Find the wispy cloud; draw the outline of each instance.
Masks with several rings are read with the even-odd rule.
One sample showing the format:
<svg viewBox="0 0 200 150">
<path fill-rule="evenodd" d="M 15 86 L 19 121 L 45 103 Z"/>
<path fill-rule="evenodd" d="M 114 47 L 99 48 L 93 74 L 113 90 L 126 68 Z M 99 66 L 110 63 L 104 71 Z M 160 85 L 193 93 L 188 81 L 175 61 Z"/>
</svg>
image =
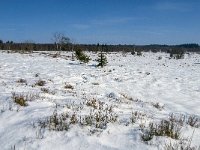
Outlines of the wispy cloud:
<svg viewBox="0 0 200 150">
<path fill-rule="evenodd" d="M 101 26 L 104 25 L 102 26 L 106 25 L 121 24 L 127 23 L 135 19 L 132 17 L 121 17 L 119 18 L 113 18 L 107 19 L 93 20 L 92 19 L 91 24 L 95 25 L 99 25 Z"/>
<path fill-rule="evenodd" d="M 72 27 L 79 30 L 86 30 L 90 28 L 96 27 L 107 26 L 116 25 L 129 23 L 131 21 L 135 19 L 136 18 L 130 17 L 117 17 L 119 18 L 101 19 L 95 19 L 91 20 L 86 23 L 79 23 L 71 24 L 71 28 Z"/>
<path fill-rule="evenodd" d="M 74 29 L 75 28 L 79 30 L 82 30 L 89 29 L 91 26 L 88 24 L 73 24 L 71 25 Z"/>
<path fill-rule="evenodd" d="M 19 31 L 19 29 L 23 29 L 27 24 L 20 24 L 6 23 L 0 23 L 0 30 L 9 31 Z"/>
<path fill-rule="evenodd" d="M 190 3 L 183 2 L 179 2 L 175 1 L 171 2 L 173 1 L 166 1 L 164 2 L 160 2 L 155 5 L 155 9 L 165 11 L 177 11 L 181 12 L 190 11 L 192 9 L 191 5 L 193 4 L 189 2 Z"/>
<path fill-rule="evenodd" d="M 6 28 L 3 30 L 12 31 L 17 31 L 17 29 L 15 28 Z"/>
</svg>

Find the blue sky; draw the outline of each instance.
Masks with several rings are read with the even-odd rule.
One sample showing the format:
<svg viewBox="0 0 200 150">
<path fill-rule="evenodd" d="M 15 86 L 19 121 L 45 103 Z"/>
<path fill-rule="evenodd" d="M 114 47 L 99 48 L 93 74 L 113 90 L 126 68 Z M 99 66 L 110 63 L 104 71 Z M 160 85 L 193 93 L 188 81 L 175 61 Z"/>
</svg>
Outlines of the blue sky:
<svg viewBox="0 0 200 150">
<path fill-rule="evenodd" d="M 170 44 L 193 43 L 200 43 L 200 0 L 0 0 L 0 39 L 5 40 L 12 40 L 16 42 L 22 42 L 27 40 L 31 40 L 37 42 L 52 42 L 53 33 L 58 32 L 62 32 L 76 43 L 96 43 L 119 44 Z"/>
</svg>

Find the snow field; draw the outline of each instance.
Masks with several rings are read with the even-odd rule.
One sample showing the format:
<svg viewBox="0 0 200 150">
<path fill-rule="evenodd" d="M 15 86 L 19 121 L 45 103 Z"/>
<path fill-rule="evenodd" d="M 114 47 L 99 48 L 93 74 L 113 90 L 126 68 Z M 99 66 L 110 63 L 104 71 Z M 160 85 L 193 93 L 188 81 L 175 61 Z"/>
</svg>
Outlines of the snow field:
<svg viewBox="0 0 200 150">
<path fill-rule="evenodd" d="M 168 58 L 168 54 L 164 53 L 143 53 L 143 56 L 134 56 L 129 53 L 122 55 L 122 53 L 110 53 L 106 55 L 108 60 L 108 65 L 103 68 L 99 68 L 95 67 L 97 54 L 93 53 L 86 53 L 93 59 L 87 64 L 80 64 L 77 60 L 71 61 L 71 52 L 62 52 L 60 57 L 52 58 L 49 52 L 41 53 L 43 52 L 28 54 L 10 53 L 0 52 L 0 145 L 1 149 L 34 149 L 78 149 L 165 149 L 169 143 L 174 143 L 183 141 L 188 145 L 192 136 L 191 146 L 197 149 L 200 144 L 200 127 L 199 129 L 200 120 L 196 121 L 194 126 L 189 125 L 188 118 L 193 115 L 199 119 L 200 115 L 200 71 L 199 58 L 199 54 L 194 54 L 186 55 L 184 59 L 177 60 Z M 178 116 L 184 115 L 185 119 L 180 126 L 181 128 L 181 139 L 176 140 L 166 136 L 154 136 L 150 141 L 145 142 L 141 139 L 141 135 L 148 129 L 148 125 L 152 122 L 157 123 L 164 119 L 168 119 L 172 113 Z M 24 107 L 17 104 L 13 101 L 12 93 L 20 94 L 28 97 L 27 102 L 28 106 Z M 60 128 L 55 127 L 50 118 L 54 116 L 67 123 L 67 130 L 59 131 Z M 35 84 L 40 80 L 45 81 L 44 85 L 40 86 Z M 26 82 L 21 83 L 19 79 L 24 79 Z M 163 57 L 159 61 L 158 57 Z M 89 120 L 85 118 L 90 116 Z M 98 115 L 101 121 L 98 121 Z M 180 120 L 174 121 L 180 123 Z M 41 126 L 45 124 L 45 128 Z"/>
</svg>

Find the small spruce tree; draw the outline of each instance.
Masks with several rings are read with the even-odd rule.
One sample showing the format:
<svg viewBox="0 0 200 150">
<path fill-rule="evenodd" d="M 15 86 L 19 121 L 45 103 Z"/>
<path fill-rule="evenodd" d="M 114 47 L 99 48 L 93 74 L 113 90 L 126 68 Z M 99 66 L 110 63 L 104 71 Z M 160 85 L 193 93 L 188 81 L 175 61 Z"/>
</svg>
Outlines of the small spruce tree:
<svg viewBox="0 0 200 150">
<path fill-rule="evenodd" d="M 101 53 L 99 55 L 97 60 L 98 64 L 97 66 L 100 67 L 98 66 L 102 67 L 106 66 L 107 62 L 107 58 L 106 57 L 101 50 Z"/>
<path fill-rule="evenodd" d="M 89 56 L 88 56 L 85 54 L 84 53 L 81 49 L 77 49 L 75 52 L 75 55 L 77 59 L 81 62 L 86 63 L 88 63 L 90 59 Z"/>
<path fill-rule="evenodd" d="M 136 52 L 134 50 L 130 53 L 133 55 L 135 55 Z"/>
<path fill-rule="evenodd" d="M 137 56 L 142 56 L 142 52 L 140 50 L 138 51 L 137 52 Z"/>
</svg>

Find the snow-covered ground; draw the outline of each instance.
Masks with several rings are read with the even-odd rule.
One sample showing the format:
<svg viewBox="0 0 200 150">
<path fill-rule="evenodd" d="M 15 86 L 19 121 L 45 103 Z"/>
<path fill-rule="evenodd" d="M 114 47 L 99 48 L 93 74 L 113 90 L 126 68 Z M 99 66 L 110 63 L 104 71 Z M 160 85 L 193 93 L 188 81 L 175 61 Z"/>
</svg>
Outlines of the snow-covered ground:
<svg viewBox="0 0 200 150">
<path fill-rule="evenodd" d="M 88 53 L 92 59 L 88 64 L 80 64 L 77 60 L 71 61 L 71 53 L 62 53 L 62 57 L 53 58 L 49 55 L 41 52 L 37 53 L 27 54 L 12 53 L 0 52 L 0 150 L 8 150 L 6 149 L 26 150 L 38 149 L 45 150 L 61 150 L 68 149 L 72 150 L 83 149 L 92 150 L 97 149 L 130 150 L 137 149 L 141 150 L 150 149 L 164 149 L 170 143 L 184 141 L 189 145 L 198 149 L 200 145 L 200 127 L 198 127 L 200 120 L 197 120 L 195 128 L 187 124 L 187 118 L 192 115 L 199 119 L 200 115 L 200 63 L 200 55 L 196 54 L 186 55 L 184 59 L 177 60 L 168 58 L 170 54 L 162 53 L 143 53 L 143 56 L 134 56 L 130 54 L 114 53 L 107 54 L 108 63 L 106 67 L 102 68 L 95 67 L 97 54 L 93 53 Z M 147 130 L 150 122 L 158 122 L 164 119 L 168 119 L 171 113 L 187 116 L 184 122 L 181 126 L 181 136 L 179 140 L 175 140 L 165 136 L 154 136 L 150 141 L 146 142 L 141 139 L 141 135 Z M 41 124 L 56 112 L 58 115 L 63 114 L 69 114 L 69 120 L 74 115 L 76 119 L 75 123 L 69 123 L 69 130 L 59 131 L 54 130 L 50 127 L 42 127 Z M 90 114 L 96 115 L 99 111 L 103 114 L 107 113 L 109 107 L 109 115 L 114 118 L 109 121 L 101 127 L 97 127 L 92 122 L 91 125 L 82 123 L 84 117 Z M 24 95 L 28 98 L 28 106 L 21 106 L 15 103 L 12 97 L 12 93 Z M 39 86 L 35 84 L 41 79 L 47 83 L 43 86 Z M 24 78 L 24 82 L 19 80 Z M 134 122 L 130 122 L 133 117 Z"/>
</svg>

